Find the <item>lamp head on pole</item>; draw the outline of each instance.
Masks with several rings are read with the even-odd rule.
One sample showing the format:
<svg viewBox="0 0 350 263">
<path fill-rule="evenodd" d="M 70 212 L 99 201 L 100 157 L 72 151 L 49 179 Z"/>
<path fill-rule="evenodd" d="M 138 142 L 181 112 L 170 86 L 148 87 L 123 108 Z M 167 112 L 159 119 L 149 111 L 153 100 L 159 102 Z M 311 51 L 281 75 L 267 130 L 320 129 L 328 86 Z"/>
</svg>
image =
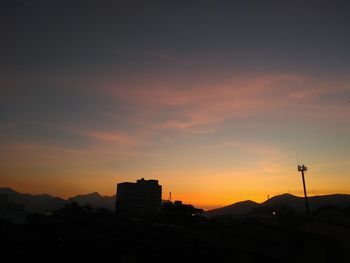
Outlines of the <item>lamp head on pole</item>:
<svg viewBox="0 0 350 263">
<path fill-rule="evenodd" d="M 303 172 L 307 171 L 308 168 L 304 165 L 298 165 L 297 167 L 299 172 L 303 171 Z"/>
</svg>

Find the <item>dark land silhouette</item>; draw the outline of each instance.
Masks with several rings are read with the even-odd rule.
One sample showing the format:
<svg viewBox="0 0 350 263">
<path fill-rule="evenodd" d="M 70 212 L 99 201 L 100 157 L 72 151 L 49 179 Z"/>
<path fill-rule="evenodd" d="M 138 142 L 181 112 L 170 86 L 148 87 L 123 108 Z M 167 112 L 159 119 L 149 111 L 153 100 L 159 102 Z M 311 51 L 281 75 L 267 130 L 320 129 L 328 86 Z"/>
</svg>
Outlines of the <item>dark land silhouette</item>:
<svg viewBox="0 0 350 263">
<path fill-rule="evenodd" d="M 58 197 L 54 197 L 47 194 L 35 195 L 23 193 L 20 193 L 10 188 L 0 187 L 0 194 L 7 195 L 10 200 L 17 203 L 24 204 L 26 212 L 31 213 L 37 212 L 40 213 L 57 209 L 61 208 L 66 203 L 76 202 L 81 205 L 89 204 L 97 208 L 105 208 L 113 211 L 115 206 L 115 196 L 102 196 L 96 192 L 83 195 L 78 195 L 70 198 L 66 200 Z"/>
<path fill-rule="evenodd" d="M 223 207 L 206 211 L 205 214 L 207 216 L 228 215 L 235 216 L 240 216 L 248 214 L 261 209 L 273 207 L 284 206 L 294 210 L 296 212 L 301 213 L 305 210 L 305 206 L 304 197 L 300 197 L 289 194 L 281 194 L 273 197 L 260 204 L 250 200 L 239 202 Z M 331 194 L 333 195 L 312 196 L 308 197 L 310 208 L 313 211 L 323 206 L 328 205 L 336 206 L 342 208 L 343 208 L 350 204 L 350 195 L 344 194 Z"/>
<path fill-rule="evenodd" d="M 59 208 L 53 207 L 48 211 L 27 213 L 23 224 L 18 224 L 6 219 L 0 219 L 0 236 L 1 244 L 0 262 L 21 262 L 28 261 L 43 262 L 69 260 L 81 261 L 90 260 L 101 262 L 109 261 L 118 262 L 261 262 L 347 262 L 347 257 L 350 246 L 350 195 L 335 195 L 310 197 L 311 212 L 308 217 L 300 205 L 301 198 L 285 194 L 272 198 L 261 204 L 250 201 L 240 202 L 228 207 L 205 212 L 190 205 L 168 202 L 163 202 L 159 214 L 145 217 L 139 216 L 123 216 L 108 209 L 94 206 L 88 203 L 82 204 L 65 200 Z M 17 202 L 25 202 L 25 198 L 12 200 L 10 195 L 8 201 L 13 205 Z M 48 196 L 35 196 L 49 201 Z M 227 211 L 213 215 L 214 211 Z M 84 203 L 85 199 L 80 197 L 78 200 Z M 23 195 L 32 200 L 33 196 Z M 86 196 L 98 196 L 95 194 Z"/>
</svg>

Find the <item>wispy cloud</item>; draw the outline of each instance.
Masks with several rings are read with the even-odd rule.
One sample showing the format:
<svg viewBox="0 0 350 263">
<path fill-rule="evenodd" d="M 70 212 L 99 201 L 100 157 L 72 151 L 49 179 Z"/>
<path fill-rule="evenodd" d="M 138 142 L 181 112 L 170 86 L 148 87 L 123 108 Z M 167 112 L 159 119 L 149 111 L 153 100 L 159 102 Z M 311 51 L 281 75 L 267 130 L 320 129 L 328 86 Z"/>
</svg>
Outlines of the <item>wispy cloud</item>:
<svg viewBox="0 0 350 263">
<path fill-rule="evenodd" d="M 88 137 L 98 141 L 101 141 L 109 143 L 114 143 L 121 146 L 129 147 L 133 147 L 139 145 L 141 142 L 136 138 L 119 131 L 107 131 L 91 130 L 73 129 L 68 130 L 73 133 Z"/>
<path fill-rule="evenodd" d="M 308 99 L 307 107 L 319 107 L 317 114 L 320 110 L 327 111 L 340 109 L 337 107 L 329 108 L 329 105 L 318 104 L 317 97 L 323 94 L 331 94 L 348 90 L 347 82 L 343 80 L 329 81 L 325 82 L 321 79 L 300 75 L 277 75 L 272 74 L 259 76 L 229 77 L 220 80 L 200 79 L 187 84 L 180 80 L 160 76 L 156 78 L 144 77 L 122 82 L 110 79 L 103 83 L 101 91 L 114 98 L 118 101 L 122 101 L 135 108 L 135 116 L 140 123 L 144 122 L 156 128 L 163 129 L 193 130 L 195 128 L 212 129 L 229 119 L 248 116 L 257 116 L 265 114 L 278 115 L 281 109 L 292 116 L 298 114 L 298 109 L 305 106 L 303 102 Z"/>
</svg>

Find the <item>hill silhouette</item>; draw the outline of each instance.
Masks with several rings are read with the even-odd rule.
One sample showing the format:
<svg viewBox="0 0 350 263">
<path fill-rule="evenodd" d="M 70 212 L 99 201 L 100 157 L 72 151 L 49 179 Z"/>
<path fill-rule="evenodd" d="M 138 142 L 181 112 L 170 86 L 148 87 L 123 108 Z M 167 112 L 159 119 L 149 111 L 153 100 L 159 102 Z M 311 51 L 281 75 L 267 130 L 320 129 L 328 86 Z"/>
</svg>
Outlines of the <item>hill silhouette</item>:
<svg viewBox="0 0 350 263">
<path fill-rule="evenodd" d="M 81 205 L 85 205 L 89 204 L 96 208 L 106 208 L 110 210 L 114 210 L 115 204 L 115 196 L 102 196 L 98 193 L 97 192 L 93 192 L 93 193 L 83 195 L 79 195 L 72 197 L 67 200 L 69 203 L 74 202 L 76 202 Z"/>
<path fill-rule="evenodd" d="M 223 207 L 206 211 L 204 214 L 206 216 L 214 216 L 225 215 L 238 216 L 246 214 L 250 212 L 255 208 L 260 207 L 267 207 L 279 205 L 284 205 L 289 207 L 293 209 L 297 212 L 304 212 L 305 208 L 304 203 L 304 198 L 296 196 L 289 194 L 281 194 L 273 197 L 267 200 L 262 203 L 256 203 L 250 200 L 246 201 L 239 202 Z M 311 210 L 315 210 L 323 206 L 328 205 L 343 207 L 350 204 L 350 195 L 344 194 L 331 194 L 333 195 L 313 196 L 309 196 L 309 205 Z"/>
<path fill-rule="evenodd" d="M 0 194 L 4 194 L 8 195 L 9 201 L 25 205 L 25 212 L 32 213 L 43 213 L 41 212 L 56 210 L 62 207 L 67 203 L 76 202 L 80 205 L 85 205 L 89 204 L 96 208 L 106 208 L 113 211 L 115 202 L 115 196 L 102 196 L 96 192 L 84 195 L 78 195 L 70 198 L 66 200 L 58 197 L 54 197 L 50 195 L 46 194 L 34 195 L 26 193 L 20 193 L 10 188 L 6 187 L 0 187 Z"/>
<path fill-rule="evenodd" d="M 248 201 L 243 201 L 235 203 L 231 205 L 220 208 L 210 210 L 204 213 L 208 216 L 227 215 L 243 215 L 250 212 L 252 209 L 261 206 L 261 204 L 255 202 L 250 200 L 246 200 Z"/>
<path fill-rule="evenodd" d="M 350 195 L 342 194 L 331 194 L 333 195 L 312 196 L 308 197 L 310 209 L 314 210 L 320 207 L 325 205 L 329 205 L 343 207 L 350 203 Z M 275 196 L 266 201 L 262 203 L 263 206 L 267 206 L 278 205 L 280 204 L 289 206 L 295 210 L 301 212 L 299 211 L 304 211 L 305 207 L 304 201 L 304 197 L 300 197 L 289 194 L 284 194 Z"/>
<path fill-rule="evenodd" d="M 44 212 L 48 210 L 55 210 L 61 208 L 67 201 L 61 198 L 52 196 L 47 194 L 34 195 L 26 193 L 20 193 L 13 190 L 14 189 L 3 187 L 5 188 L 0 188 L 0 194 L 6 194 L 10 202 L 14 202 L 16 203 L 25 205 L 25 211 L 30 213 L 37 212 Z"/>
</svg>

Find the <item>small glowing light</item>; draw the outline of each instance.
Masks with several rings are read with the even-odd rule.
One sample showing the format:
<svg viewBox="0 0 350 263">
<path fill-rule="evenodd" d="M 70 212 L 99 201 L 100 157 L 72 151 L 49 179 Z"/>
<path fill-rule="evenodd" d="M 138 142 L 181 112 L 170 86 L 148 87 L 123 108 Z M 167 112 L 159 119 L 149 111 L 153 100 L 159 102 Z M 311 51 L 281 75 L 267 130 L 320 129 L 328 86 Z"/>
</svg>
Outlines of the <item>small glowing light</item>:
<svg viewBox="0 0 350 263">
<path fill-rule="evenodd" d="M 272 214 L 275 215 L 276 215 L 276 214 L 275 210 Z"/>
</svg>

